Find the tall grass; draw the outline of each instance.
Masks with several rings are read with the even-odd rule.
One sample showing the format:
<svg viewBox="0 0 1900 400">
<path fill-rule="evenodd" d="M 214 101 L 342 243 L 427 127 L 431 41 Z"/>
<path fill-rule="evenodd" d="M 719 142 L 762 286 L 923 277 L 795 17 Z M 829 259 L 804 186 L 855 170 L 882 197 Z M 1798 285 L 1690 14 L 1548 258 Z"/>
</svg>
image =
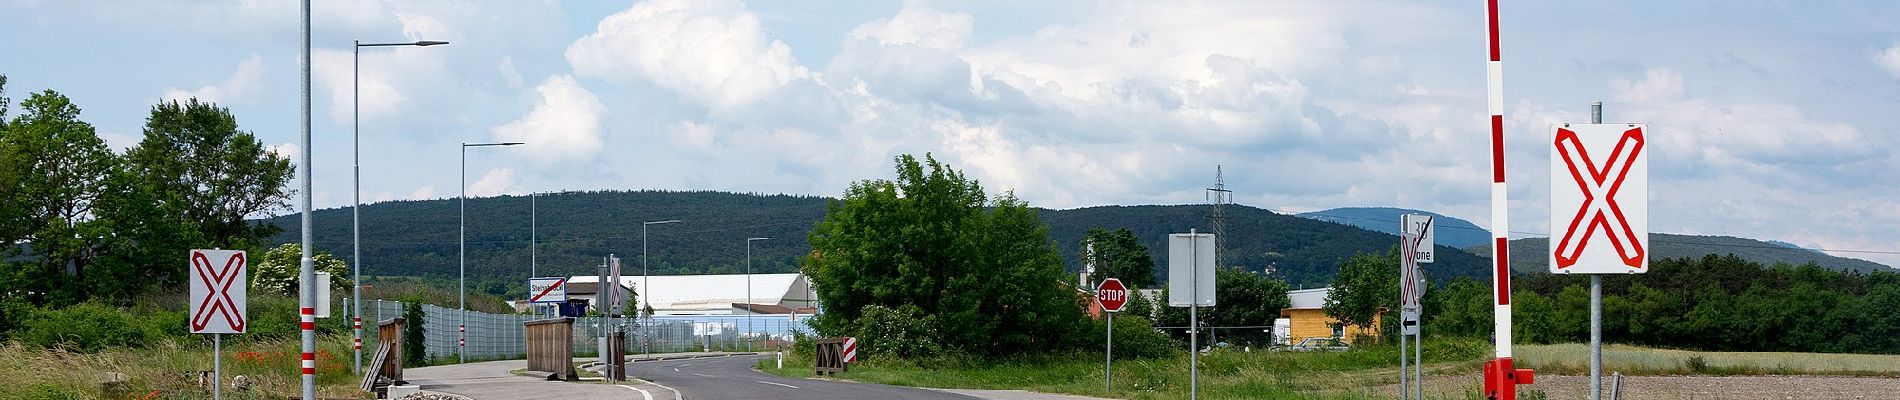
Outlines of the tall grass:
<svg viewBox="0 0 1900 400">
<path fill-rule="evenodd" d="M 1712 352 L 1660 349 L 1621 345 L 1605 345 L 1603 359 L 1605 373 L 1613 371 L 1634 375 L 1828 375 L 1900 377 L 1900 355 L 1767 352 Z M 1540 373 L 1569 374 L 1588 374 L 1589 350 L 1587 343 L 1517 346 L 1515 359 Z"/>
<path fill-rule="evenodd" d="M 1114 391 L 1104 390 L 1102 353 L 1026 356 L 996 360 L 962 357 L 939 357 L 909 360 L 869 360 L 838 376 L 843 379 L 904 386 L 975 389 L 1014 389 L 1127 399 L 1186 399 L 1190 384 L 1188 358 L 1185 352 L 1162 358 L 1115 360 Z M 1338 353 L 1293 353 L 1245 352 L 1224 349 L 1201 356 L 1199 383 L 1203 399 L 1361 399 L 1390 397 L 1375 391 L 1376 387 L 1397 382 L 1398 349 L 1394 346 L 1371 346 Z M 1433 340 L 1426 346 L 1426 359 L 1433 373 L 1475 373 L 1479 360 L 1488 354 L 1489 343 L 1464 339 Z M 794 377 L 812 377 L 812 361 L 808 356 L 788 354 L 784 369 L 777 369 L 775 361 L 762 362 L 758 368 L 769 373 Z"/>
<path fill-rule="evenodd" d="M 164 339 L 140 348 L 115 347 L 89 353 L 71 351 L 61 347 L 43 348 L 10 341 L 0 345 L 0 399 L 210 399 L 210 389 L 198 386 L 198 377 L 190 372 L 212 370 L 212 347 L 201 343 Z M 223 354 L 224 397 L 231 399 L 278 399 L 299 395 L 301 379 L 298 368 L 299 342 L 295 338 L 252 341 L 227 341 Z M 367 394 L 356 389 L 357 379 L 350 371 L 351 356 L 347 336 L 324 336 L 319 342 L 317 377 L 320 397 L 367 398 Z M 124 375 L 125 383 L 108 391 L 101 386 L 102 379 L 113 373 Z M 228 387 L 237 375 L 245 375 L 253 384 L 249 390 L 239 391 Z"/>
</svg>

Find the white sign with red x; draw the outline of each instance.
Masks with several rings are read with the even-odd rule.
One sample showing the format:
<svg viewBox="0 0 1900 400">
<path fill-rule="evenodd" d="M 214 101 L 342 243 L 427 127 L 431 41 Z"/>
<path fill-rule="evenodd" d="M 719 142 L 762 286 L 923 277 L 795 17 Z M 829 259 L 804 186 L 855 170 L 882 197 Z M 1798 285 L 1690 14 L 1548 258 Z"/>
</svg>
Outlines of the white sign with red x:
<svg viewBox="0 0 1900 400">
<path fill-rule="evenodd" d="M 1554 273 L 1643 273 L 1647 271 L 1648 251 L 1648 153 L 1646 124 L 1560 124 L 1553 127 L 1551 154 L 1551 232 L 1548 255 L 1550 271 Z"/>
<path fill-rule="evenodd" d="M 247 260 L 245 251 L 225 250 L 191 250 L 189 258 L 190 278 L 187 302 L 190 306 L 188 313 L 191 333 L 244 333 L 246 329 L 247 299 Z"/>
</svg>

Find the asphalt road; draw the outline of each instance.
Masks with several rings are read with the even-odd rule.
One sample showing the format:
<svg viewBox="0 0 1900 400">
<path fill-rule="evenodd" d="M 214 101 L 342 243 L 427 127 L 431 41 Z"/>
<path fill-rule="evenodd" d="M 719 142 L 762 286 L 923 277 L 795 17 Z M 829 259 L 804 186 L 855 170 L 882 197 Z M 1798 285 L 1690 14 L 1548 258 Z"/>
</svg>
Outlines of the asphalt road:
<svg viewBox="0 0 1900 400">
<path fill-rule="evenodd" d="M 595 383 L 547 381 L 543 379 L 511 375 L 508 371 L 527 367 L 525 360 L 511 360 L 405 369 L 405 378 L 412 384 L 419 385 L 423 390 L 456 394 L 480 400 L 492 399 L 527 400 L 624 399 L 646 400 L 643 390 L 654 399 L 674 399 L 672 393 L 658 387 L 631 385 L 624 386 Z"/>
<path fill-rule="evenodd" d="M 678 391 L 685 400 L 884 400 L 890 399 L 943 400 L 976 400 L 976 397 L 930 390 L 882 385 L 780 377 L 753 370 L 758 361 L 768 356 L 734 356 L 728 357 L 707 358 L 636 363 L 629 368 L 639 377 Z"/>
</svg>

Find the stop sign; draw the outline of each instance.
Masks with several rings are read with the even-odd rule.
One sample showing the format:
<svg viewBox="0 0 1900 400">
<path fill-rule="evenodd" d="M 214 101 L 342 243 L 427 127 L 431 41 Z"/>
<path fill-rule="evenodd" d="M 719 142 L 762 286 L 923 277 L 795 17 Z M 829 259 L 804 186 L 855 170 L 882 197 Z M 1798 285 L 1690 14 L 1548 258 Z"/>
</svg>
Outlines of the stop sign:
<svg viewBox="0 0 1900 400">
<path fill-rule="evenodd" d="M 1126 303 L 1128 298 L 1128 292 L 1126 287 L 1116 278 L 1108 278 L 1099 285 L 1096 292 L 1096 298 L 1106 312 L 1117 312 L 1121 310 Z"/>
</svg>

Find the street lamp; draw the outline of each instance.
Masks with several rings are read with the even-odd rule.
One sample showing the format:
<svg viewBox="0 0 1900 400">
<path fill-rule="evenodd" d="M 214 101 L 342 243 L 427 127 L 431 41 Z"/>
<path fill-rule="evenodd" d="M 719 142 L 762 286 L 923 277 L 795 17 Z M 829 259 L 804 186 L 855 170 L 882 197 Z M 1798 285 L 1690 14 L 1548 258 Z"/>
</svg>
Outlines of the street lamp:
<svg viewBox="0 0 1900 400">
<path fill-rule="evenodd" d="M 652 225 L 678 223 L 682 221 L 674 218 L 673 220 L 655 221 L 643 222 L 642 231 L 642 250 L 641 257 L 643 273 L 643 282 L 640 288 L 647 293 L 637 293 L 645 306 L 641 309 L 646 309 L 650 308 L 650 300 L 653 290 L 650 285 L 650 277 L 647 260 L 648 227 Z M 651 322 L 643 326 L 643 338 L 646 343 L 642 350 L 643 354 L 648 352 L 651 345 L 651 336 L 650 338 Z M 652 316 L 649 314 L 649 321 Z"/>
<path fill-rule="evenodd" d="M 502 142 L 498 143 L 461 143 L 461 175 L 458 181 L 460 188 L 460 232 L 458 242 L 459 263 L 458 274 L 458 293 L 460 313 L 458 328 L 458 363 L 466 363 L 466 289 L 466 152 L 469 147 L 509 146 L 525 144 L 521 142 Z"/>
<path fill-rule="evenodd" d="M 746 286 L 746 318 L 748 334 L 748 351 L 753 351 L 753 337 L 756 333 L 753 326 L 752 321 L 753 314 L 755 314 L 751 291 L 752 285 L 751 250 L 753 241 L 771 240 L 771 238 L 763 237 L 756 237 L 746 239 L 746 269 L 747 273 Z"/>
<path fill-rule="evenodd" d="M 353 328 L 353 371 L 357 374 L 361 374 L 362 359 L 361 292 L 360 229 L 358 221 L 361 201 L 360 195 L 360 50 L 364 47 L 418 46 L 423 47 L 449 43 L 444 41 L 419 41 L 407 43 L 363 43 L 358 39 L 354 42 L 353 53 L 353 184 L 352 225 L 352 289 L 351 312 Z"/>
</svg>

